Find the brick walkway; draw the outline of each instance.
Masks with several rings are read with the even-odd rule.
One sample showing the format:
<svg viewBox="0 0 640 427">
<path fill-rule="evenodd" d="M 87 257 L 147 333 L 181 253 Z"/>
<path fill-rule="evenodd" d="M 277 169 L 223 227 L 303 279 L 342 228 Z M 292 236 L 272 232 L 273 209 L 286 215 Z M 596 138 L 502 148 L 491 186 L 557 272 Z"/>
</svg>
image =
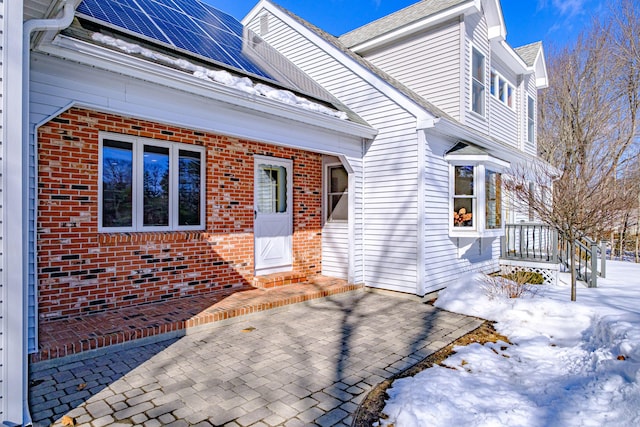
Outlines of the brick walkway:
<svg viewBox="0 0 640 427">
<path fill-rule="evenodd" d="M 109 347 L 118 350 L 80 360 L 69 358 L 57 359 L 31 364 L 31 410 L 35 426 L 62 425 L 61 418 L 66 415 L 73 418 L 79 427 L 115 426 L 257 426 L 348 426 L 360 403 L 373 386 L 396 373 L 405 369 L 480 325 L 481 320 L 439 310 L 416 299 L 357 290 L 287 307 L 281 310 L 269 310 L 211 324 L 185 336 L 141 346 L 126 345 Z"/>
<path fill-rule="evenodd" d="M 126 308 L 86 316 L 60 320 L 41 322 L 39 326 L 39 352 L 31 356 L 31 363 L 78 354 L 85 351 L 167 333 L 180 331 L 239 316 L 350 291 L 361 288 L 357 285 L 351 285 L 343 280 L 321 276 L 310 281 L 273 288 L 267 290 L 250 287 L 243 289 L 189 297 L 164 302 Z"/>
</svg>

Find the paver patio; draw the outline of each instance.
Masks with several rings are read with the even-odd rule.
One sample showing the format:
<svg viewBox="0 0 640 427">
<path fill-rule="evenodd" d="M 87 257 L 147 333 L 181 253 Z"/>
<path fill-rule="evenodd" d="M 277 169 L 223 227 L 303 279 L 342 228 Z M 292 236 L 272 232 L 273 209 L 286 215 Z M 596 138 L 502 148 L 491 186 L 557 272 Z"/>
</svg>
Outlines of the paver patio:
<svg viewBox="0 0 640 427">
<path fill-rule="evenodd" d="M 481 320 L 440 310 L 417 299 L 357 290 L 290 306 L 285 309 L 264 311 L 201 327 L 185 336 L 139 346 L 128 344 L 108 347 L 102 355 L 77 360 L 66 358 L 32 364 L 30 395 L 32 414 L 35 426 L 58 425 L 65 414 L 82 426 L 128 425 L 153 426 L 167 425 L 290 426 L 315 425 L 325 426 L 349 425 L 359 404 L 373 386 L 396 373 L 405 369 L 464 334 L 480 326 Z"/>
</svg>

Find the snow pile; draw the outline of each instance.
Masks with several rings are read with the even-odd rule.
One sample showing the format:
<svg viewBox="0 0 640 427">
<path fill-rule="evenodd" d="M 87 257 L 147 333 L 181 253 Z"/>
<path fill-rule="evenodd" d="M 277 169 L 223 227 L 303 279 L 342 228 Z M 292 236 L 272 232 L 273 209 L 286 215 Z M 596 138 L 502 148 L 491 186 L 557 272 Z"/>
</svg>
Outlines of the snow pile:
<svg viewBox="0 0 640 427">
<path fill-rule="evenodd" d="M 274 88 L 260 83 L 256 84 L 247 77 L 238 77 L 224 70 L 215 70 L 196 65 L 184 59 L 179 59 L 168 56 L 129 42 L 99 33 L 93 33 L 92 39 L 98 43 L 117 48 L 129 54 L 137 54 L 149 59 L 170 65 L 192 73 L 195 77 L 205 80 L 210 80 L 252 95 L 259 95 L 274 100 L 310 111 L 317 112 L 344 120 L 349 119 L 345 112 L 334 110 L 296 95 L 290 91 Z"/>
<path fill-rule="evenodd" d="M 413 377 L 397 380 L 388 391 L 390 397 L 383 412 L 390 417 L 378 425 L 411 426 L 508 426 L 640 426 L 640 265 L 612 261 L 608 265 L 609 278 L 600 280 L 598 289 L 578 288 L 578 302 L 569 302 L 570 291 L 567 285 L 543 286 L 536 297 L 519 299 L 497 298 L 490 299 L 482 289 L 484 283 L 479 275 L 465 277 L 441 293 L 436 303 L 438 307 L 497 321 L 496 330 L 510 338 L 513 344 L 502 343 L 482 345 L 476 344 L 454 349 L 457 353 L 445 361 L 446 367 L 433 367 Z"/>
</svg>

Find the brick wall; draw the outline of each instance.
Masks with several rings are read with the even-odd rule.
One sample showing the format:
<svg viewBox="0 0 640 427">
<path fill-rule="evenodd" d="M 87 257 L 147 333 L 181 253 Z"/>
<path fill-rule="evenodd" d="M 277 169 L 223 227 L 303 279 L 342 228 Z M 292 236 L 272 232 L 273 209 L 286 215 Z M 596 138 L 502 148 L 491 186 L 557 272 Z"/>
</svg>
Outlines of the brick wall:
<svg viewBox="0 0 640 427">
<path fill-rule="evenodd" d="M 322 156 L 315 153 L 280 147 L 81 109 L 73 108 L 40 128 L 38 138 L 38 250 L 39 312 L 41 320 L 54 319 L 231 288 L 241 289 L 249 286 L 253 277 L 253 196 L 254 154 L 293 159 L 294 223 L 293 250 L 294 268 L 310 276 L 321 272 L 321 238 Z M 98 233 L 98 192 L 99 130 L 204 146 L 207 151 L 206 189 L 206 230 L 199 232 Z"/>
</svg>

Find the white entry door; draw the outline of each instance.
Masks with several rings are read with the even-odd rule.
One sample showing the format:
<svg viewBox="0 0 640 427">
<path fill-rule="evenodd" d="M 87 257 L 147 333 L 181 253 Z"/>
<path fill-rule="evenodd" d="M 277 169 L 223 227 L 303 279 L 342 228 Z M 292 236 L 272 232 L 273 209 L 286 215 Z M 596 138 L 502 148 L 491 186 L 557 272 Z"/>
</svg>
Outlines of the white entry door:
<svg viewBox="0 0 640 427">
<path fill-rule="evenodd" d="M 259 156 L 254 156 L 254 177 L 255 181 L 254 190 L 254 200 L 255 276 L 279 272 L 290 271 L 292 267 L 292 232 L 293 228 L 292 213 L 292 164 L 290 160 Z"/>
</svg>

